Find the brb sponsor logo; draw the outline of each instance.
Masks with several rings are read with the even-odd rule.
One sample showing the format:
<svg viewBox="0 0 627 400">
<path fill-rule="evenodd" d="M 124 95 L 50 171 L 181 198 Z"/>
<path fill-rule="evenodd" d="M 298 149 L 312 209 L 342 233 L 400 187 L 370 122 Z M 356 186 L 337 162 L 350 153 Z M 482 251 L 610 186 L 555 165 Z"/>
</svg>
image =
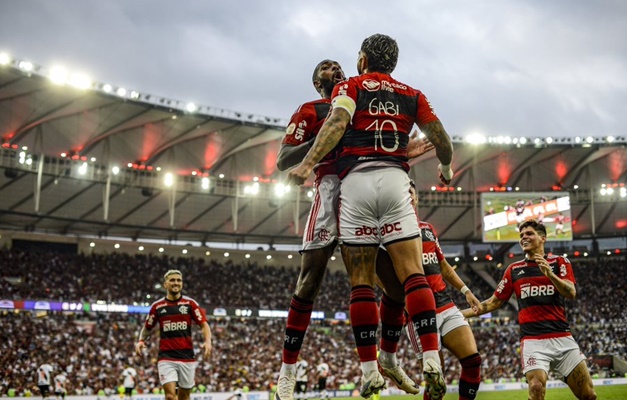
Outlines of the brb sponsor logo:
<svg viewBox="0 0 627 400">
<path fill-rule="evenodd" d="M 546 296 L 550 296 L 554 295 L 555 291 L 555 287 L 552 285 L 536 285 L 532 286 L 531 284 L 521 284 L 520 295 L 521 299 L 524 299 L 528 297 Z"/>
<path fill-rule="evenodd" d="M 186 321 L 178 322 L 173 322 L 167 321 L 169 322 L 164 322 L 163 327 L 163 331 L 166 332 L 174 331 L 187 330 L 188 328 L 188 324 Z"/>
<path fill-rule="evenodd" d="M 438 260 L 435 252 L 425 252 L 427 253 L 422 253 L 423 263 L 424 264 L 438 264 L 439 262 Z"/>
</svg>

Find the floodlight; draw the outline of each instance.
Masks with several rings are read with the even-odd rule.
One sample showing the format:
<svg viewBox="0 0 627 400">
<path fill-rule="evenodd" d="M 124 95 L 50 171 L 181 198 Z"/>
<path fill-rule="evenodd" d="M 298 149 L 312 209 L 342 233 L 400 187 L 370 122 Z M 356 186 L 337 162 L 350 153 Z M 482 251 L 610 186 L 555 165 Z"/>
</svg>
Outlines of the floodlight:
<svg viewBox="0 0 627 400">
<path fill-rule="evenodd" d="M 161 247 L 157 250 L 161 253 L 165 252 L 164 251 L 164 248 L 162 247 Z"/>
<path fill-rule="evenodd" d="M 109 84 L 105 84 L 104 86 L 103 84 L 102 90 L 107 93 L 110 93 L 113 89 L 111 85 Z"/>
<path fill-rule="evenodd" d="M 283 183 L 277 183 L 275 186 L 275 195 L 278 197 L 282 197 L 287 193 L 290 191 L 290 186 L 282 184 Z"/>
<path fill-rule="evenodd" d="M 69 73 L 64 67 L 58 66 L 56 66 L 51 69 L 49 74 L 49 78 L 53 83 L 61 85 L 65 84 L 68 80 Z"/>
<path fill-rule="evenodd" d="M 139 92 L 135 91 L 131 91 L 129 97 L 132 99 L 138 99 L 140 96 Z"/>
<path fill-rule="evenodd" d="M 526 137 L 522 137 L 520 138 L 519 139 L 519 143 L 523 145 L 527 143 L 527 139 Z"/>
<path fill-rule="evenodd" d="M 164 179 L 164 183 L 166 187 L 170 187 L 173 185 L 174 181 L 174 177 L 172 173 L 166 173 Z"/>
<path fill-rule="evenodd" d="M 231 255 L 227 252 L 225 252 L 224 255 L 225 258 L 227 258 Z"/>
<path fill-rule="evenodd" d="M 293 257 L 292 253 L 291 255 L 290 253 L 287 257 L 289 258 L 287 259 L 292 259 Z"/>
<path fill-rule="evenodd" d="M 616 139 L 612 136 L 607 136 L 606 141 L 609 143 L 613 143 L 615 140 Z"/>
<path fill-rule="evenodd" d="M 97 158 L 96 160 L 96 157 L 91 157 L 90 161 L 92 162 L 96 162 Z"/>
<path fill-rule="evenodd" d="M 9 64 L 11 60 L 10 56 L 6 53 L 0 53 L 0 66 L 8 65 Z"/>
<path fill-rule="evenodd" d="M 122 88 L 118 88 L 116 92 L 118 96 L 123 97 L 126 95 L 127 91 L 126 89 Z"/>
<path fill-rule="evenodd" d="M 206 251 L 205 254 L 206 256 L 210 256 L 211 252 L 210 251 Z"/>
<path fill-rule="evenodd" d="M 330 261 L 335 261 L 336 259 L 335 255 L 334 257 L 333 255 L 330 259 L 332 260 Z"/>
<path fill-rule="evenodd" d="M 594 139 L 593 137 L 589 136 L 586 138 L 586 142 L 589 143 L 593 143 Z"/>
<path fill-rule="evenodd" d="M 271 255 L 267 255 L 266 258 L 268 260 L 272 259 L 272 256 Z"/>
<path fill-rule="evenodd" d="M 85 175 L 87 171 L 88 164 L 85 162 L 79 167 L 78 171 L 80 175 Z"/>
<path fill-rule="evenodd" d="M 219 178 L 222 179 L 226 176 L 223 174 L 219 174 Z"/>
<path fill-rule="evenodd" d="M 120 248 L 120 244 L 119 243 L 115 243 L 114 246 L 115 249 L 119 249 Z"/>
<path fill-rule="evenodd" d="M 23 70 L 28 72 L 32 71 L 34 67 L 32 63 L 27 61 L 20 61 L 18 65 L 19 68 Z"/>
<path fill-rule="evenodd" d="M 247 259 L 251 257 L 250 254 L 245 254 L 245 258 L 247 258 Z"/>
<path fill-rule="evenodd" d="M 94 246 L 95 248 L 95 243 L 93 242 L 91 242 L 89 246 L 93 248 Z"/>
<path fill-rule="evenodd" d="M 198 110 L 198 108 L 195 104 L 191 102 L 186 105 L 186 110 L 189 112 L 194 112 Z"/>
<path fill-rule="evenodd" d="M 309 190 L 307 193 L 307 197 L 310 198 L 314 197 L 313 196 L 313 191 Z"/>
<path fill-rule="evenodd" d="M 203 177 L 201 183 L 202 189 L 206 190 L 209 189 L 210 183 L 209 178 L 205 177 Z"/>
<path fill-rule="evenodd" d="M 466 141 L 470 144 L 483 144 L 487 142 L 487 138 L 483 135 L 478 133 L 474 133 L 466 136 Z"/>
<path fill-rule="evenodd" d="M 69 80 L 69 84 L 79 89 L 86 89 L 91 87 L 92 85 L 92 81 L 89 77 L 84 74 L 80 73 L 76 73 L 71 76 Z"/>
<path fill-rule="evenodd" d="M 113 166 L 111 170 L 113 174 L 114 175 L 118 175 L 120 171 L 120 168 L 117 166 Z"/>
<path fill-rule="evenodd" d="M 182 252 L 182 254 L 187 254 L 188 252 L 188 250 L 187 249 L 183 249 Z"/>
<path fill-rule="evenodd" d="M 547 137 L 545 140 L 547 144 L 551 144 L 553 142 L 553 138 L 551 137 Z"/>
<path fill-rule="evenodd" d="M 143 251 L 144 250 L 144 246 L 139 246 L 138 249 L 139 251 Z"/>
</svg>

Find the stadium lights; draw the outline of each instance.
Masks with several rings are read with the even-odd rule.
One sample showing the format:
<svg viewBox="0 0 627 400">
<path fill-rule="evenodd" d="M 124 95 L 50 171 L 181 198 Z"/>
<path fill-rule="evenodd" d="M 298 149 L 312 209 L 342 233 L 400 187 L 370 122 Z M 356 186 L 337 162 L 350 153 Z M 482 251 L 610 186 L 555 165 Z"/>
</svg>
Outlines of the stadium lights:
<svg viewBox="0 0 627 400">
<path fill-rule="evenodd" d="M 250 254 L 245 254 L 245 258 L 248 259 L 251 257 Z"/>
<path fill-rule="evenodd" d="M 116 90 L 116 94 L 121 97 L 124 97 L 126 95 L 127 91 L 125 88 L 119 88 Z"/>
<path fill-rule="evenodd" d="M 115 243 L 114 246 L 115 249 L 119 249 L 120 248 L 120 244 L 119 243 Z"/>
<path fill-rule="evenodd" d="M 182 249 L 182 254 L 187 254 L 188 252 L 188 250 L 186 249 Z"/>
<path fill-rule="evenodd" d="M 143 251 L 144 251 L 144 246 L 139 246 L 138 249 L 140 252 Z"/>
<path fill-rule="evenodd" d="M 472 144 L 478 145 L 479 144 L 483 144 L 487 142 L 487 138 L 483 135 L 478 133 L 475 133 L 467 135 L 465 139 L 467 143 Z"/>
<path fill-rule="evenodd" d="M 286 194 L 290 192 L 290 186 L 282 184 L 283 183 L 277 183 L 275 186 L 275 195 L 278 197 L 282 197 Z"/>
<path fill-rule="evenodd" d="M 54 66 L 50 71 L 49 75 L 49 79 L 54 83 L 59 85 L 63 85 L 68 82 L 69 73 L 64 67 L 58 66 Z"/>
<path fill-rule="evenodd" d="M 195 104 L 191 102 L 189 103 L 187 103 L 186 108 L 187 111 L 191 113 L 192 113 L 198 110 L 198 106 Z"/>
<path fill-rule="evenodd" d="M 32 71 L 34 67 L 32 63 L 27 61 L 20 61 L 17 67 L 27 72 L 31 72 Z"/>
<path fill-rule="evenodd" d="M 227 252 L 225 252 L 224 255 L 225 258 L 227 258 L 231 255 Z"/>
<path fill-rule="evenodd" d="M 612 136 L 607 136 L 606 141 L 609 143 L 613 143 L 615 140 L 616 139 Z"/>
<path fill-rule="evenodd" d="M 174 182 L 174 177 L 172 173 L 166 173 L 165 177 L 164 178 L 164 185 L 167 187 L 172 187 L 172 186 Z"/>
<path fill-rule="evenodd" d="M 80 89 L 87 89 L 91 87 L 92 85 L 92 81 L 89 77 L 84 74 L 80 73 L 76 73 L 71 76 L 69 80 L 69 84 L 74 87 Z"/>
<path fill-rule="evenodd" d="M 102 90 L 106 93 L 110 93 L 113 89 L 112 85 L 108 84 L 104 84 L 102 87 Z"/>
<path fill-rule="evenodd" d="M 251 185 L 246 185 L 244 188 L 244 192 L 245 194 L 256 195 L 259 193 L 259 183 L 257 182 L 255 182 Z"/>
<path fill-rule="evenodd" d="M 201 183 L 201 185 L 202 189 L 207 190 L 209 189 L 210 183 L 209 178 L 205 177 L 203 177 Z"/>
<path fill-rule="evenodd" d="M 8 65 L 11 61 L 11 60 L 10 56 L 6 53 L 0 53 L 0 65 L 3 66 Z"/>
<path fill-rule="evenodd" d="M 83 162 L 81 166 L 79 167 L 78 171 L 80 175 L 85 175 L 87 172 L 87 168 L 88 166 L 86 162 Z"/>
<path fill-rule="evenodd" d="M 272 256 L 271 255 L 267 255 L 266 258 L 268 260 L 272 259 Z"/>
<path fill-rule="evenodd" d="M 162 253 L 166 250 L 162 247 L 161 247 L 157 250 L 161 253 Z"/>
<path fill-rule="evenodd" d="M 118 175 L 120 171 L 120 168 L 117 166 L 113 166 L 111 170 L 114 175 Z"/>
<path fill-rule="evenodd" d="M 210 256 L 211 254 L 211 252 L 210 251 L 206 251 L 205 254 L 206 256 Z"/>
<path fill-rule="evenodd" d="M 94 248 L 96 244 L 93 242 L 92 242 L 88 245 L 92 248 Z"/>
<path fill-rule="evenodd" d="M 330 259 L 332 260 L 330 261 L 335 261 L 336 259 L 335 255 L 334 257 L 333 255 Z"/>
<path fill-rule="evenodd" d="M 292 259 L 293 257 L 292 253 L 291 255 L 290 253 L 287 257 L 288 259 Z"/>
<path fill-rule="evenodd" d="M 223 174 L 219 174 L 219 178 L 222 179 L 226 176 Z"/>
<path fill-rule="evenodd" d="M 64 158 L 68 155 L 64 152 L 59 155 L 63 158 Z"/>
<path fill-rule="evenodd" d="M 139 92 L 135 91 L 131 91 L 129 97 L 132 99 L 139 99 L 140 95 Z"/>
<path fill-rule="evenodd" d="M 455 257 L 454 261 L 457 262 L 459 262 L 460 258 L 459 257 Z"/>
<path fill-rule="evenodd" d="M 314 197 L 313 196 L 313 191 L 311 190 L 310 189 L 307 193 L 307 197 L 310 198 Z"/>
<path fill-rule="evenodd" d="M 547 144 L 549 144 L 553 143 L 553 138 L 551 137 L 547 137 L 545 140 Z"/>
</svg>

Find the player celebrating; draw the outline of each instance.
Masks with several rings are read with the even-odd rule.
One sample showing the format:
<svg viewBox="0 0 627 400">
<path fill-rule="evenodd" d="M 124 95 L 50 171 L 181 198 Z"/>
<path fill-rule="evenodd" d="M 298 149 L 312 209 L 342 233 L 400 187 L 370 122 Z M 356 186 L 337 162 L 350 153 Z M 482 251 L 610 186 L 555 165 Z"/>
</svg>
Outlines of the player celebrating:
<svg viewBox="0 0 627 400">
<path fill-rule="evenodd" d="M 410 204 L 407 149 L 413 124 L 418 124 L 434 146 L 440 163 L 438 170 L 441 183 L 449 184 L 453 176 L 451 165 L 453 150 L 450 138 L 422 92 L 396 80 L 391 76 L 398 58 L 397 42 L 385 35 L 377 34 L 364 39 L 359 53 L 358 66 L 359 76 L 335 86 L 332 98 L 332 110 L 303 161 L 288 173 L 288 183 L 303 184 L 317 163 L 342 140 L 342 149 L 337 163 L 338 175 L 342 179 L 339 216 L 343 258 L 352 285 L 350 310 L 352 326 L 361 363 L 362 375 L 361 395 L 367 398 L 385 387 L 385 382 L 378 370 L 376 352 L 376 336 L 379 320 L 374 288 L 376 255 L 380 244 L 385 246 L 391 257 L 398 279 L 404 284 L 407 306 L 413 325 L 418 331 L 424 350 L 424 373 L 432 391 L 431 396 L 434 400 L 441 398 L 446 389 L 442 374 L 438 350 L 438 337 L 435 313 L 435 302 L 422 268 L 420 233 L 414 211 Z"/>
<path fill-rule="evenodd" d="M 534 220 L 527 220 L 520 225 L 520 244 L 526 255 L 525 259 L 509 265 L 494 293 L 488 300 L 482 302 L 478 310 L 467 309 L 462 311 L 465 317 L 483 314 L 496 310 L 514 294 L 517 298 L 519 309 L 518 319 L 521 331 L 521 352 L 523 371 L 529 386 L 529 399 L 534 400 L 544 400 L 549 370 L 552 370 L 563 376 L 570 389 L 578 399 L 596 399 L 592 381 L 583 355 L 571 334 L 566 318 L 563 298 L 572 299 L 576 297 L 576 283 L 571 264 L 566 257 L 546 255 L 544 249 L 547 234 L 545 226 Z"/>
<path fill-rule="evenodd" d="M 49 396 L 50 392 L 50 388 L 52 379 L 52 374 L 53 368 L 50 364 L 46 363 L 40 366 L 37 370 L 38 382 L 37 384 L 40 390 L 41 395 L 44 400 Z"/>
<path fill-rule="evenodd" d="M 275 397 L 279 400 L 292 400 L 295 384 L 296 364 L 311 317 L 314 301 L 319 292 L 329 259 L 337 245 L 337 212 L 340 184 L 335 167 L 338 151 L 334 148 L 314 167 L 316 192 L 305 228 L 300 272 L 294 293 L 289 308 L 283 346 L 282 363 Z M 315 68 L 312 77 L 313 85 L 322 98 L 301 105 L 290 119 L 277 160 L 277 168 L 282 171 L 299 163 L 309 150 L 331 107 L 331 95 L 335 84 L 345 80 L 345 76 L 340 65 L 335 60 L 322 60 Z M 434 148 L 428 140 L 414 141 L 415 133 L 408 144 L 408 158 L 418 157 Z M 413 394 L 418 393 L 415 383 L 399 368 L 395 365 L 388 370 L 404 383 L 403 389 Z"/>
<path fill-rule="evenodd" d="M 182 295 L 183 281 L 182 273 L 177 270 L 170 270 L 165 273 L 163 286 L 167 291 L 167 296 L 152 303 L 147 319 L 140 333 L 140 338 L 135 347 L 136 353 L 141 356 L 145 345 L 145 341 L 150 337 L 151 331 L 158 323 L 159 327 L 159 345 L 158 368 L 160 381 L 166 395 L 166 400 L 174 400 L 177 396 L 177 382 L 178 384 L 178 400 L 189 400 L 192 387 L 196 384 L 194 380 L 196 366 L 192 338 L 192 322 L 200 325 L 204 339 L 204 358 L 209 357 L 212 348 L 211 339 L 211 331 L 204 313 L 196 301 L 189 297 Z"/>
</svg>

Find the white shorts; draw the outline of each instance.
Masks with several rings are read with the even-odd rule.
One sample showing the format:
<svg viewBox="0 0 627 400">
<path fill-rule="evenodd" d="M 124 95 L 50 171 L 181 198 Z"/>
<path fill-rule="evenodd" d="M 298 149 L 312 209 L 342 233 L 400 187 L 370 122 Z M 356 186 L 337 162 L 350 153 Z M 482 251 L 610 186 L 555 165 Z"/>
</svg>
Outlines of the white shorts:
<svg viewBox="0 0 627 400">
<path fill-rule="evenodd" d="M 410 192 L 410 180 L 406 172 L 400 168 L 390 167 L 384 167 L 377 169 L 367 169 L 349 173 L 342 181 L 339 208 L 339 235 L 343 244 L 354 245 L 370 245 L 389 244 L 398 241 L 420 237 L 416 211 L 411 205 Z"/>
<path fill-rule="evenodd" d="M 521 352 L 523 368 L 523 374 L 533 370 L 540 369 L 544 370 L 547 374 L 552 370 L 559 374 L 564 379 L 568 376 L 581 361 L 587 358 L 582 354 L 578 345 L 572 336 L 567 337 L 540 339 L 523 339 L 521 342 Z"/>
<path fill-rule="evenodd" d="M 337 208 L 339 199 L 340 187 L 340 180 L 337 175 L 327 175 L 322 177 L 316 188 L 316 192 L 311 207 L 304 233 L 302 249 L 307 250 L 318 249 L 326 247 L 336 241 L 338 236 L 337 225 Z"/>
<path fill-rule="evenodd" d="M 456 306 L 454 306 L 436 314 L 436 321 L 439 333 L 438 341 L 439 341 L 438 349 L 441 350 L 442 344 L 442 338 L 452 331 L 462 326 L 469 326 L 468 322 L 466 321 L 461 312 Z M 417 334 L 415 330 L 409 329 L 406 328 L 407 332 L 409 338 L 415 353 L 418 359 L 422 359 L 422 347 Z"/>
<path fill-rule="evenodd" d="M 169 361 L 165 360 L 158 362 L 158 371 L 161 385 L 171 382 L 178 382 L 178 386 L 183 389 L 191 389 L 195 384 L 195 371 L 197 363 L 195 362 Z"/>
</svg>

